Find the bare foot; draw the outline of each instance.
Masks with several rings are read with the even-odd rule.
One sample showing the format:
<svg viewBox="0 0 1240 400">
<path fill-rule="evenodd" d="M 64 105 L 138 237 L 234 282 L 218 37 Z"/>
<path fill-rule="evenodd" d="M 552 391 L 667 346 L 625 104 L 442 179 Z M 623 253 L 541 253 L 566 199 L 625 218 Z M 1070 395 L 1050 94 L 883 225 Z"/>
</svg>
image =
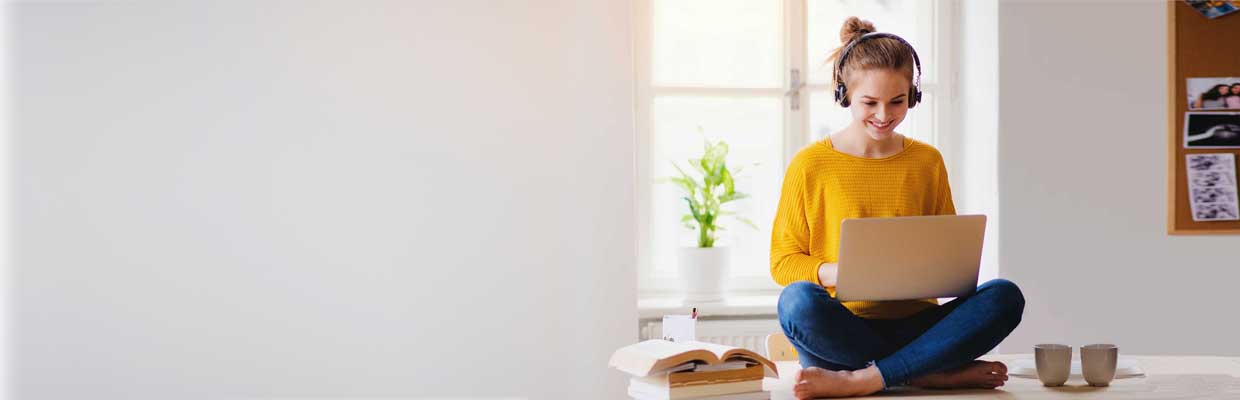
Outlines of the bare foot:
<svg viewBox="0 0 1240 400">
<path fill-rule="evenodd" d="M 817 367 L 810 367 L 798 371 L 794 388 L 794 395 L 800 400 L 824 397 L 844 397 L 868 395 L 883 390 L 883 383 L 881 375 L 877 367 L 871 366 L 861 370 L 851 371 L 832 371 Z"/>
<path fill-rule="evenodd" d="M 950 389 L 955 388 L 981 388 L 992 389 L 1003 385 L 1008 378 L 1006 366 L 1000 362 L 979 361 L 969 363 L 961 368 L 929 374 L 913 379 L 909 383 L 913 386 L 928 388 Z"/>
</svg>

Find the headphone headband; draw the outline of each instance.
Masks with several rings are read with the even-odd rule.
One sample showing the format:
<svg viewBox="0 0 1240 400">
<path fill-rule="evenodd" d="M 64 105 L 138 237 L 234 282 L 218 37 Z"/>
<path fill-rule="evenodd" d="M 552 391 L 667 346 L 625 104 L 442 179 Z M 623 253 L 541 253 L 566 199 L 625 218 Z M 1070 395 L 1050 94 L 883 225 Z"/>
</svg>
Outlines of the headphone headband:
<svg viewBox="0 0 1240 400">
<path fill-rule="evenodd" d="M 850 103 L 847 97 L 847 89 L 843 81 L 842 76 L 843 67 L 847 57 L 854 47 L 867 40 L 881 38 L 888 38 L 895 39 L 909 49 L 912 55 L 914 64 L 916 71 L 913 87 L 910 91 L 909 107 L 911 108 L 921 101 L 922 94 L 920 88 L 920 77 L 922 72 L 918 55 L 914 48 L 906 40 L 899 36 L 894 34 L 883 32 L 871 32 L 865 34 L 846 45 L 838 57 L 834 74 L 837 85 L 835 93 L 835 98 L 837 103 L 844 107 L 848 107 Z"/>
</svg>

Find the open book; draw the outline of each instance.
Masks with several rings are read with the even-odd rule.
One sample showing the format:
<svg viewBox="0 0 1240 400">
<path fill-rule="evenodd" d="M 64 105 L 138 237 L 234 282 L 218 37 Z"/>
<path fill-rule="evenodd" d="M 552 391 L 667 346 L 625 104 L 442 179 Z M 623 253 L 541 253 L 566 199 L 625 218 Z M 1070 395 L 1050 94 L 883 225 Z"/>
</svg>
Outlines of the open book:
<svg viewBox="0 0 1240 400">
<path fill-rule="evenodd" d="M 652 339 L 620 348 L 613 353 L 609 361 L 609 366 L 636 376 L 646 376 L 668 372 L 689 363 L 714 365 L 739 360 L 755 362 L 764 365 L 764 376 L 778 377 L 778 372 L 774 363 L 755 352 L 741 348 L 697 341 L 675 342 L 659 339 Z"/>
</svg>

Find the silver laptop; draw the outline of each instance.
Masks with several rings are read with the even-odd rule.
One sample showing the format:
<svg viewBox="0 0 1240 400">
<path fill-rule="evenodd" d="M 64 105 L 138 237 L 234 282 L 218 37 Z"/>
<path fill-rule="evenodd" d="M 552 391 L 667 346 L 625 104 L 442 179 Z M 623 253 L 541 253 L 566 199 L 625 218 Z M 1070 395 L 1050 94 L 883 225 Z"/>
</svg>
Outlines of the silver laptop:
<svg viewBox="0 0 1240 400">
<path fill-rule="evenodd" d="M 933 216 L 846 219 L 842 222 L 836 291 L 836 297 L 842 301 L 867 301 L 920 299 L 963 296 L 976 291 L 986 219 L 984 215 L 943 215 Z"/>
</svg>

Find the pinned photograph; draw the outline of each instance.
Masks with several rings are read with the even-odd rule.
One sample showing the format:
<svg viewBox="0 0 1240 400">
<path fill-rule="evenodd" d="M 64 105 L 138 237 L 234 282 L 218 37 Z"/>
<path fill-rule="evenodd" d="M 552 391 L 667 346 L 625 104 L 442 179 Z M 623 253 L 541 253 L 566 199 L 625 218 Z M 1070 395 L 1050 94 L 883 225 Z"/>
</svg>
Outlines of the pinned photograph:
<svg viewBox="0 0 1240 400">
<path fill-rule="evenodd" d="M 1227 113 L 1185 112 L 1184 143 L 1184 148 L 1240 148 L 1240 113 Z"/>
<path fill-rule="evenodd" d="M 1192 154 L 1188 155 L 1188 169 L 1192 171 L 1227 170 L 1232 169 L 1227 167 L 1235 162 L 1234 161 L 1231 153 L 1223 153 L 1221 154 Z"/>
<path fill-rule="evenodd" d="M 1235 12 L 1240 9 L 1240 1 L 1206 0 L 1183 0 L 1195 10 L 1208 18 L 1212 19 Z"/>
<path fill-rule="evenodd" d="M 1235 155 L 1231 153 L 1215 153 L 1211 154 L 1186 154 L 1190 207 L 1194 221 L 1219 221 L 1240 220 L 1240 195 L 1237 190 Z"/>
<path fill-rule="evenodd" d="M 1189 173 L 1190 177 L 1190 185 L 1201 188 L 1214 187 L 1225 187 L 1235 185 L 1234 177 L 1230 171 L 1206 171 L 1198 172 L 1194 171 Z"/>
<path fill-rule="evenodd" d="M 1193 217 L 1195 221 L 1233 220 L 1240 220 L 1240 211 L 1238 211 L 1235 203 L 1211 203 L 1193 207 Z"/>
<path fill-rule="evenodd" d="M 1207 187 L 1205 188 L 1196 188 L 1192 190 L 1192 201 L 1195 203 L 1237 202 L 1237 195 L 1235 192 L 1223 187 Z"/>
<path fill-rule="evenodd" d="M 1205 110 L 1240 109 L 1240 77 L 1213 77 L 1209 78 L 1186 78 L 1187 84 L 1188 108 L 1192 110 Z"/>
</svg>

